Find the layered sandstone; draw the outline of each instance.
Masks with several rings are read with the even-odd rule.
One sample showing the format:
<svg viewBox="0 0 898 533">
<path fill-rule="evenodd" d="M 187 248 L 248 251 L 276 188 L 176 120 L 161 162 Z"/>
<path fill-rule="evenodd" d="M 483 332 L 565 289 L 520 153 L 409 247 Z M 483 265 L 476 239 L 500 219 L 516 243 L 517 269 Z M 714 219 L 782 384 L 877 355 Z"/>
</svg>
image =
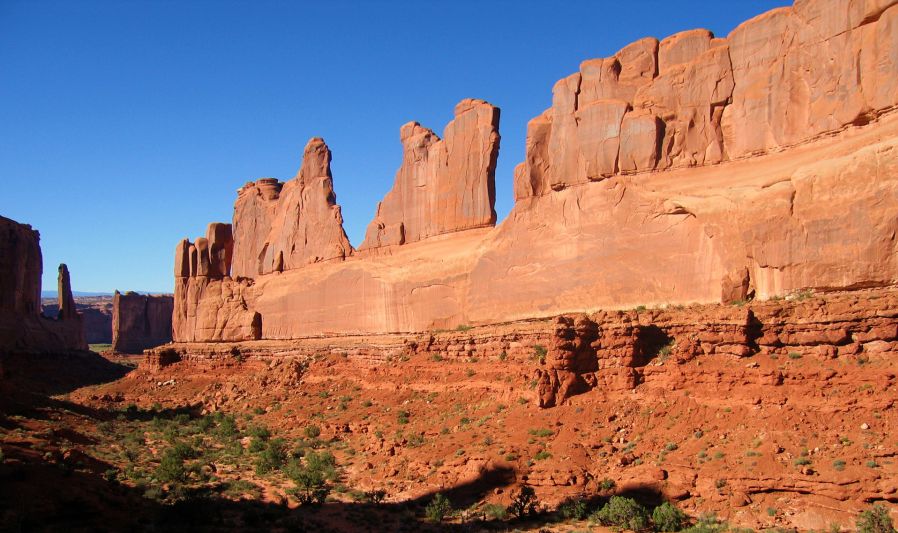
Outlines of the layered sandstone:
<svg viewBox="0 0 898 533">
<path fill-rule="evenodd" d="M 234 209 L 233 236 L 220 236 L 233 246 L 232 272 L 214 272 L 213 275 L 227 276 L 231 274 L 236 278 L 253 278 L 259 275 L 299 268 L 310 263 L 344 258 L 353 252 L 342 226 L 343 221 L 340 207 L 336 202 L 330 166 L 331 153 L 323 139 L 313 138 L 306 144 L 300 169 L 292 180 L 283 183 L 271 178 L 265 178 L 245 184 L 239 191 Z M 219 260 L 218 271 L 225 265 Z"/>
<path fill-rule="evenodd" d="M 112 350 L 121 353 L 141 353 L 145 349 L 171 342 L 172 338 L 172 318 L 174 306 L 173 297 L 168 295 L 144 295 L 133 292 L 121 293 L 116 291 L 113 300 L 112 333 Z"/>
<path fill-rule="evenodd" d="M 41 315 L 40 294 L 41 290 L 42 260 L 38 232 L 25 225 L 0 216 L 0 354 L 9 353 L 65 352 L 71 350 L 87 349 L 83 329 L 82 317 L 75 309 L 68 267 L 62 263 L 58 270 L 58 313 L 52 319 Z"/>
<path fill-rule="evenodd" d="M 822 0 L 779 9 L 752 19 L 721 39 L 704 30 L 685 31 L 660 41 L 648 38 L 629 45 L 610 58 L 584 61 L 579 72 L 556 84 L 552 107 L 529 124 L 526 160 L 515 172 L 515 207 L 503 224 L 491 229 L 496 109 L 480 101 L 463 101 L 442 141 L 415 123 L 403 127 L 404 158 L 393 189 L 383 201 L 361 249 L 388 249 L 388 253 L 364 253 L 239 280 L 208 275 L 201 266 L 207 245 L 180 245 L 174 340 L 286 339 L 321 334 L 407 332 L 544 317 L 573 312 L 699 302 L 726 302 L 780 297 L 805 289 L 835 290 L 894 285 L 897 281 L 898 115 L 890 112 L 898 100 L 895 25 L 898 7 L 889 2 Z M 235 231 L 235 259 L 247 237 Z M 265 183 L 265 196 L 278 195 L 276 183 Z M 235 227 L 243 221 L 240 208 L 235 213 Z M 201 261 L 192 269 L 191 253 Z"/>
<path fill-rule="evenodd" d="M 515 197 L 522 199 L 617 175 L 714 164 L 777 150 L 856 124 L 865 124 L 898 103 L 898 59 L 894 56 L 898 43 L 898 10 L 891 1 L 799 0 L 793 7 L 776 9 L 743 23 L 723 39 L 706 30 L 684 31 L 661 40 L 647 38 L 628 45 L 610 58 L 585 60 L 578 71 L 554 85 L 552 107 L 528 124 L 527 159 L 515 170 Z"/>
<path fill-rule="evenodd" d="M 416 122 L 407 123 L 400 129 L 400 138 L 403 148 L 403 161 L 391 190 L 378 205 L 375 217 L 369 226 L 360 250 L 417 242 L 425 238 L 468 229 L 492 226 L 496 223 L 495 202 L 495 172 L 499 147 L 499 109 L 482 100 L 465 99 L 455 107 L 455 117 L 445 128 L 443 138 Z"/>
</svg>

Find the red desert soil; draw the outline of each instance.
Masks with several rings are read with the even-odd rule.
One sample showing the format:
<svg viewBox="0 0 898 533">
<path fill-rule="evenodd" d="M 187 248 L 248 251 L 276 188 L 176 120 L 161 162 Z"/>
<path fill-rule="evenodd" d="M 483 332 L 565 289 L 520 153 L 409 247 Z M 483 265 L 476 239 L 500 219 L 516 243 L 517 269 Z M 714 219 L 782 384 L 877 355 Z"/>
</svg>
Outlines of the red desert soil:
<svg viewBox="0 0 898 533">
<path fill-rule="evenodd" d="M 638 373 L 634 387 L 611 362 L 594 372 L 601 378 L 617 371 L 616 377 L 550 408 L 541 408 L 539 376 L 553 361 L 552 320 L 431 333 L 427 348 L 403 335 L 197 345 L 180 362 L 158 368 L 145 364 L 115 382 L 80 387 L 37 403 L 3 411 L 4 486 L 27 502 L 60 483 L 79 486 L 75 503 L 56 502 L 77 515 L 85 498 L 104 508 L 111 502 L 141 509 L 109 520 L 126 524 L 137 515 L 152 524 L 173 507 L 142 498 L 146 494 L 168 504 L 179 499 L 170 485 L 161 484 L 162 494 L 147 489 L 164 450 L 180 439 L 205 452 L 196 467 L 213 471 L 211 479 L 188 475 L 186 486 L 215 492 L 221 512 L 249 528 L 255 519 L 284 526 L 319 523 L 338 530 L 382 530 L 387 519 L 394 529 L 427 527 L 421 508 L 440 491 L 463 513 L 442 526 L 566 530 L 589 526 L 578 521 L 476 524 L 490 504 L 508 505 L 521 485 L 533 486 L 544 509 L 554 509 L 567 497 L 602 499 L 613 493 L 633 496 L 650 504 L 669 499 L 694 517 L 710 512 L 734 525 L 757 528 L 791 527 L 803 530 L 853 526 L 858 512 L 876 501 L 898 501 L 895 359 L 895 291 L 878 290 L 751 304 L 618 312 L 677 333 L 648 360 L 624 370 Z M 289 477 L 277 469 L 260 475 L 254 468 L 253 437 L 263 426 L 288 449 L 332 453 L 338 470 L 328 505 L 315 509 L 298 506 Z M 780 347 L 768 347 L 765 338 L 755 339 L 760 347 L 745 356 L 716 352 L 728 342 L 719 337 L 712 353 L 689 355 L 685 333 L 708 337 L 713 317 L 746 314 L 759 317 L 789 316 L 791 333 L 780 333 Z M 208 413 L 235 414 L 241 456 L 231 458 L 218 434 L 221 421 Z M 128 440 L 136 431 L 147 445 L 129 459 Z M 840 327 L 864 342 L 851 344 L 832 335 Z M 363 502 L 375 491 L 384 491 L 384 504 L 378 507 Z M 846 314 L 862 309 L 863 321 L 851 322 Z M 240 500 L 242 490 L 258 501 Z M 868 340 L 877 334 L 893 340 Z M 613 330 L 607 314 L 603 328 Z"/>
</svg>

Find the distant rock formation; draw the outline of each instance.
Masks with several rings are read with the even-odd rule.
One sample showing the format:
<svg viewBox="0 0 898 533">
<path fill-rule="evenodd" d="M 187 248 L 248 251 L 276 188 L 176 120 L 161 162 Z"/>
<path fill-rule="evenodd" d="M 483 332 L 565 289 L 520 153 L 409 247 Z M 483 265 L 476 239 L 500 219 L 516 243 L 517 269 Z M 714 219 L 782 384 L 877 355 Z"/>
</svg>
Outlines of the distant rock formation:
<svg viewBox="0 0 898 533">
<path fill-rule="evenodd" d="M 59 265 L 58 288 L 58 315 L 52 319 L 41 316 L 41 290 L 42 258 L 38 232 L 25 225 L 0 216 L 0 353 L 53 353 L 88 349 L 84 336 L 82 318 L 75 309 L 68 269 L 65 264 Z"/>
<path fill-rule="evenodd" d="M 113 301 L 112 340 L 112 351 L 120 353 L 142 353 L 143 350 L 171 342 L 172 338 L 172 320 L 174 301 L 172 296 L 164 295 L 144 295 L 133 292 L 121 293 L 116 290 Z"/>
<path fill-rule="evenodd" d="M 465 99 L 455 107 L 455 118 L 446 126 L 443 141 L 432 131 L 413 121 L 403 125 L 399 135 L 403 146 L 403 162 L 396 176 L 393 188 L 378 205 L 377 212 L 368 229 L 360 250 L 416 242 L 428 237 L 474 228 L 492 226 L 496 223 L 495 202 L 495 173 L 499 147 L 499 109 L 482 100 Z"/>
<path fill-rule="evenodd" d="M 238 192 L 238 198 L 235 204 L 233 225 L 234 241 L 239 244 L 233 250 L 233 278 L 252 278 L 262 274 L 299 268 L 307 264 L 335 259 L 341 260 L 353 252 L 342 225 L 343 221 L 340 207 L 336 202 L 330 168 L 331 152 L 322 138 L 313 138 L 306 144 L 300 169 L 295 177 L 284 184 L 269 177 L 245 184 Z M 219 272 L 226 276 L 231 273 Z"/>
<path fill-rule="evenodd" d="M 112 340 L 112 296 L 75 296 L 76 311 L 81 315 L 84 327 L 85 339 L 88 344 L 110 344 Z M 58 299 L 42 298 L 42 312 L 44 316 L 51 317 L 58 316 Z"/>
<path fill-rule="evenodd" d="M 189 341 L 292 338 L 333 333 L 410 332 L 639 306 L 740 301 L 781 297 L 803 289 L 844 290 L 898 284 L 898 5 L 894 1 L 800 0 L 792 7 L 777 9 L 745 22 L 723 39 L 704 29 L 682 32 L 662 40 L 646 38 L 629 45 L 610 58 L 584 60 L 579 71 L 555 84 L 552 106 L 529 123 L 525 161 L 515 169 L 515 206 L 507 219 L 494 229 L 494 182 L 499 110 L 480 100 L 462 100 L 442 140 L 415 122 L 402 126 L 403 159 L 392 190 L 384 198 L 357 254 L 347 244 L 333 207 L 329 167 L 330 152 L 308 147 L 300 175 L 327 174 L 316 209 L 294 200 L 284 216 L 284 183 L 262 179 L 240 190 L 234 217 L 234 276 L 208 271 L 209 243 L 182 241 L 176 254 L 175 341 Z M 551 388 L 584 385 L 564 382 L 578 367 L 565 362 L 550 379 Z M 304 179 L 295 179 L 293 189 L 303 189 Z M 562 324 L 566 336 L 577 324 Z"/>
</svg>

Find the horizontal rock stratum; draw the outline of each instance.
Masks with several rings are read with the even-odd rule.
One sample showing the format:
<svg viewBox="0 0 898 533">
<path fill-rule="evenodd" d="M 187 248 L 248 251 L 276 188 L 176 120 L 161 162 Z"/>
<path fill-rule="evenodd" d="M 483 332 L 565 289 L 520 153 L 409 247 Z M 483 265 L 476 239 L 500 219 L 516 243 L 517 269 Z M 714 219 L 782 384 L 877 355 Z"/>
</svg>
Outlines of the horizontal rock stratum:
<svg viewBox="0 0 898 533">
<path fill-rule="evenodd" d="M 894 285 L 898 276 L 898 195 L 898 85 L 898 4 L 889 0 L 806 0 L 752 18 L 721 39 L 705 29 L 681 32 L 660 41 L 648 37 L 627 46 L 610 58 L 585 60 L 578 71 L 554 85 L 552 106 L 528 124 L 526 159 L 515 169 L 515 205 L 508 218 L 495 228 L 495 172 L 499 143 L 499 109 L 479 100 L 462 100 L 442 138 L 415 122 L 401 127 L 403 158 L 392 190 L 384 198 L 358 252 L 352 249 L 344 232 L 329 166 L 331 152 L 320 138 L 308 142 L 298 176 L 283 184 L 269 177 L 246 185 L 239 193 L 232 224 L 211 224 L 206 237 L 177 245 L 174 340 L 183 342 L 282 339 L 324 334 L 406 332 L 500 322 L 606 308 L 770 298 L 808 288 L 831 290 Z"/>
</svg>

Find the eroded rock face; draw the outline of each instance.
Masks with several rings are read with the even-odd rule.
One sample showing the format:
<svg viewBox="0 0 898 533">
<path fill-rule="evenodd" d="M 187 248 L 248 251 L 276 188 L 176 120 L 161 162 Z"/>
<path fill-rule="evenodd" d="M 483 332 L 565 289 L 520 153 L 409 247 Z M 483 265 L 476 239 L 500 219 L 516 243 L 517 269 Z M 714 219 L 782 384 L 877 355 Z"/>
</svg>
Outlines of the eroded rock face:
<svg viewBox="0 0 898 533">
<path fill-rule="evenodd" d="M 87 349 L 81 315 L 76 312 L 68 269 L 64 264 L 59 266 L 58 287 L 58 315 L 50 319 L 42 316 L 40 295 L 41 289 L 42 261 L 38 232 L 25 225 L 0 216 L 0 352 L 43 353 L 57 353 L 72 350 Z"/>
<path fill-rule="evenodd" d="M 198 238 L 194 244 L 185 239 L 178 243 L 175 252 L 175 292 L 170 326 L 172 339 L 181 342 L 191 342 L 197 340 L 223 340 L 228 339 L 253 340 L 261 338 L 261 316 L 249 308 L 247 300 L 252 291 L 252 279 L 235 280 L 230 277 L 231 267 L 231 254 L 227 251 L 235 249 L 231 225 L 221 223 L 211 223 L 207 230 L 207 238 Z M 151 329 L 147 332 L 162 331 L 164 325 L 156 329 Z M 163 337 L 159 336 L 151 335 L 157 341 Z"/>
<path fill-rule="evenodd" d="M 143 350 L 171 342 L 172 338 L 172 320 L 174 301 L 172 296 L 160 295 L 144 295 L 132 292 L 122 293 L 116 291 L 113 301 L 112 336 L 112 350 L 121 353 L 141 353 Z"/>
<path fill-rule="evenodd" d="M 712 164 L 788 147 L 853 124 L 862 124 L 898 104 L 897 10 L 892 1 L 803 0 L 791 8 L 776 9 L 741 24 L 726 38 L 716 38 L 708 30 L 689 30 L 659 41 L 647 38 L 627 46 L 612 57 L 583 61 L 579 71 L 554 86 L 552 107 L 528 124 L 527 159 L 515 171 L 515 197 L 521 199 L 616 175 Z"/>
<path fill-rule="evenodd" d="M 455 107 L 455 117 L 447 126 L 442 140 L 432 131 L 413 121 L 401 127 L 400 137 L 403 147 L 403 162 L 396 176 L 393 188 L 379 204 L 375 218 L 369 226 L 360 250 L 412 243 L 432 236 L 494 225 L 496 221 L 495 204 L 495 172 L 499 146 L 499 109 L 482 100 L 465 99 Z"/>
<path fill-rule="evenodd" d="M 412 332 L 551 316 L 570 312 L 703 302 L 737 302 L 783 296 L 808 288 L 843 289 L 889 286 L 898 281 L 898 221 L 894 216 L 898 194 L 898 113 L 890 112 L 898 100 L 895 31 L 896 6 L 890 1 L 823 0 L 772 11 L 747 22 L 722 39 L 703 29 L 636 41 L 609 58 L 584 61 L 579 71 L 554 85 L 552 107 L 528 123 L 526 160 L 515 169 L 515 206 L 506 221 L 492 229 L 492 177 L 498 143 L 497 110 L 483 101 L 463 100 L 442 140 L 415 122 L 402 127 L 403 160 L 393 188 L 381 204 L 360 249 L 376 251 L 303 266 L 272 238 L 252 240 L 274 226 L 288 185 L 262 179 L 242 191 L 235 214 L 234 262 L 247 260 L 238 281 L 213 275 L 209 238 L 177 247 L 175 338 L 194 341 L 263 337 L 277 340 L 332 333 Z M 301 175 L 324 173 L 329 155 L 316 147 L 308 151 Z M 553 368 L 549 382 L 582 388 L 575 366 Z M 838 85 L 848 75 L 850 92 Z"/>
<path fill-rule="evenodd" d="M 306 145 L 300 170 L 293 179 L 283 183 L 271 178 L 264 178 L 240 188 L 234 210 L 233 229 L 233 255 L 232 274 L 234 278 L 251 278 L 264 274 L 299 268 L 310 263 L 344 258 L 353 252 L 343 228 L 341 209 L 337 204 L 330 167 L 331 153 L 323 139 L 313 138 Z"/>
</svg>

